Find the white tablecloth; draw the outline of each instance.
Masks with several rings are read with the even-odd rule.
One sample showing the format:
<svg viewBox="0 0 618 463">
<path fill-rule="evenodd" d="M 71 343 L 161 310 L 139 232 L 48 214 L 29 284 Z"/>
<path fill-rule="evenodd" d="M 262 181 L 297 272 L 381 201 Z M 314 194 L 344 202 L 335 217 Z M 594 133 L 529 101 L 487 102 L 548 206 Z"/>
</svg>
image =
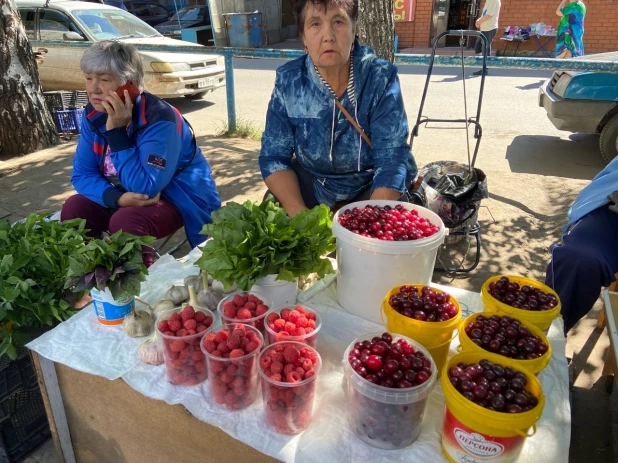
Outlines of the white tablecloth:
<svg viewBox="0 0 618 463">
<path fill-rule="evenodd" d="M 220 428 L 231 436 L 270 456 L 286 462 L 301 462 L 338 463 L 344 461 L 371 461 L 377 463 L 402 462 L 445 462 L 440 444 L 444 399 L 439 380 L 428 400 L 421 435 L 412 446 L 398 451 L 379 450 L 364 443 L 355 436 L 347 422 L 347 408 L 342 387 L 343 372 L 341 366 L 342 356 L 349 343 L 362 334 L 383 331 L 383 327 L 345 312 L 336 302 L 336 288 L 333 284 L 304 303 L 317 311 L 324 321 L 318 339 L 318 349 L 324 362 L 319 378 L 312 425 L 300 435 L 289 437 L 270 431 L 264 423 L 263 403 L 259 398 L 250 408 L 237 412 L 227 412 L 215 405 L 210 396 L 207 382 L 192 388 L 173 386 L 166 379 L 164 366 L 153 367 L 139 362 L 135 353 L 140 340 L 131 339 L 118 327 L 103 326 L 98 323 L 91 307 L 87 307 L 71 319 L 27 345 L 42 356 L 80 371 L 105 377 L 111 380 L 121 378 L 137 391 L 148 397 L 184 406 L 198 419 Z M 562 322 L 560 318 L 554 322 L 549 333 L 553 356 L 547 368 L 539 375 L 546 397 L 544 413 L 538 423 L 536 436 L 527 439 L 518 462 L 568 462 L 571 422 L 565 342 L 562 332 Z M 191 263 L 195 256 L 192 252 L 187 263 L 183 264 L 166 255 L 152 267 L 148 279 L 143 285 L 142 298 L 151 304 L 158 301 L 172 283 L 181 283 L 184 277 L 198 272 Z M 482 311 L 479 293 L 448 287 L 448 291 L 462 303 L 466 312 Z M 452 342 L 451 354 L 455 354 L 459 343 L 457 339 Z"/>
</svg>

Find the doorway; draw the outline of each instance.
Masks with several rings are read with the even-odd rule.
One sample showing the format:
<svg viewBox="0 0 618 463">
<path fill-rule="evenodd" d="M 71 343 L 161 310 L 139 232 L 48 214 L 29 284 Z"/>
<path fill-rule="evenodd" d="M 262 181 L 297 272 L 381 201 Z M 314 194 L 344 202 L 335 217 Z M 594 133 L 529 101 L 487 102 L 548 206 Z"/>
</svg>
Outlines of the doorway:
<svg viewBox="0 0 618 463">
<path fill-rule="evenodd" d="M 476 19 L 477 11 L 479 0 L 433 0 L 432 24 L 431 39 L 432 43 L 439 34 L 447 30 L 469 30 L 474 29 L 474 23 Z M 438 45 L 440 47 L 459 47 L 459 38 L 455 36 L 443 38 Z M 470 42 L 466 46 L 471 47 Z"/>
</svg>

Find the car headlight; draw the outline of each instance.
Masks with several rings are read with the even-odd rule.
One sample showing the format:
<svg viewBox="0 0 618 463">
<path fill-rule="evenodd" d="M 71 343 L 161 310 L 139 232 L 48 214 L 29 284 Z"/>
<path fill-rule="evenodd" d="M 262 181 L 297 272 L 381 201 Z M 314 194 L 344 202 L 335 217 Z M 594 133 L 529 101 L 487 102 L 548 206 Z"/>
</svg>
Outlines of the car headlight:
<svg viewBox="0 0 618 463">
<path fill-rule="evenodd" d="M 174 35 L 181 35 L 181 30 L 175 30 L 171 33 Z"/>
<path fill-rule="evenodd" d="M 568 86 L 570 83 L 571 79 L 571 75 L 567 74 L 568 73 L 563 73 L 558 80 L 555 85 L 553 89 L 553 92 L 558 96 L 562 98 L 563 98 Z"/>
<path fill-rule="evenodd" d="M 223 56 L 219 56 L 216 61 L 217 66 L 224 66 L 225 64 L 225 57 Z"/>
<path fill-rule="evenodd" d="M 168 73 L 176 71 L 190 71 L 191 69 L 188 63 L 179 63 L 157 62 L 151 62 L 151 68 L 156 72 Z"/>
</svg>

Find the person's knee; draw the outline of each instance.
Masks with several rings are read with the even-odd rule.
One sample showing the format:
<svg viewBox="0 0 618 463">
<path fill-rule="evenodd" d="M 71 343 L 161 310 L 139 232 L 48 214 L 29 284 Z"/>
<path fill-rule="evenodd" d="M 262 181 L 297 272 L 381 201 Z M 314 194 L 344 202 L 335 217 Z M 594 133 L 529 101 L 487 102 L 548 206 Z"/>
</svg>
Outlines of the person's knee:
<svg viewBox="0 0 618 463">
<path fill-rule="evenodd" d="M 554 279 L 561 278 L 565 274 L 571 274 L 584 275 L 588 278 L 598 278 L 601 286 L 601 282 L 604 272 L 604 262 L 599 250 L 593 248 L 575 245 L 565 245 L 555 248 L 552 255 L 552 260 L 550 264 Z"/>
<path fill-rule="evenodd" d="M 75 194 L 67 199 L 64 203 L 61 210 L 61 221 L 68 220 L 79 218 L 84 218 L 87 214 L 91 206 L 92 202 L 85 197 L 79 194 Z"/>
<path fill-rule="evenodd" d="M 112 234 L 122 230 L 123 232 L 132 234 L 138 236 L 146 236 L 144 218 L 134 209 L 138 208 L 121 208 L 113 214 L 110 220 L 109 227 L 109 232 Z"/>
</svg>

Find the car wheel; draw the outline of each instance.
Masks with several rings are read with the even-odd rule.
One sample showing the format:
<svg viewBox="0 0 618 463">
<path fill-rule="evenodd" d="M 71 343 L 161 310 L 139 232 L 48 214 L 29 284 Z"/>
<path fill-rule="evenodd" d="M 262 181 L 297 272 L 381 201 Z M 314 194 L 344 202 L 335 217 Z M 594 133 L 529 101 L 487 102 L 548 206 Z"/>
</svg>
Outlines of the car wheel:
<svg viewBox="0 0 618 463">
<path fill-rule="evenodd" d="M 190 100 L 198 100 L 203 98 L 208 92 L 206 90 L 205 92 L 201 92 L 193 94 L 187 95 L 184 97 Z"/>
<path fill-rule="evenodd" d="M 599 144 L 601 154 L 605 161 L 609 163 L 618 155 L 618 114 L 613 116 L 603 128 L 601 132 Z"/>
</svg>

